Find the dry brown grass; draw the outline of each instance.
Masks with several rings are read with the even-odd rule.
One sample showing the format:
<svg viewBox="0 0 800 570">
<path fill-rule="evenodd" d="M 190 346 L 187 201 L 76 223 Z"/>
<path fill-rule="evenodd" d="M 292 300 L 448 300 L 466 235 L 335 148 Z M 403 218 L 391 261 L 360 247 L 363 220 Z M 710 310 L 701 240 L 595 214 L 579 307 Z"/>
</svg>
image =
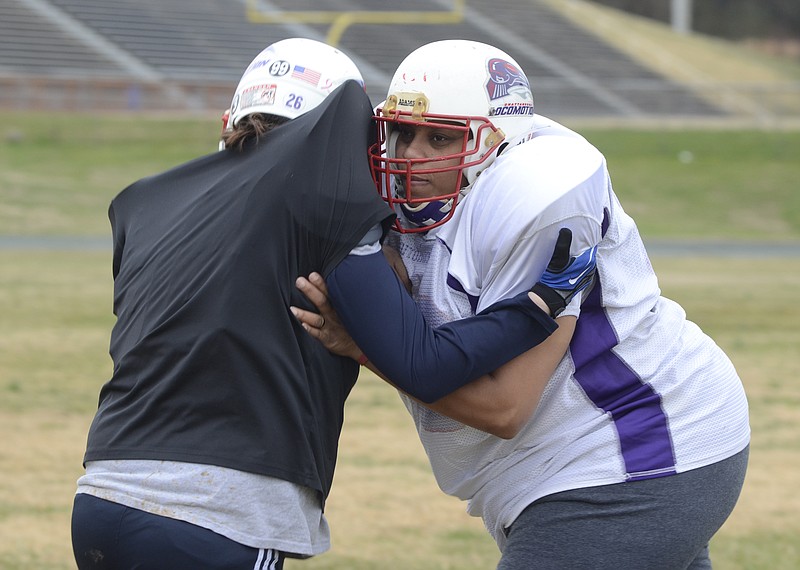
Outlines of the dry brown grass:
<svg viewBox="0 0 800 570">
<path fill-rule="evenodd" d="M 69 521 L 76 481 L 82 472 L 81 461 L 89 419 L 84 415 L 68 414 L 50 410 L 27 411 L 19 413 L 3 410 L 0 414 L 0 431 L 2 438 L 0 445 L 0 534 L 0 567 L 7 569 L 45 568 L 49 570 L 73 568 Z"/>
<path fill-rule="evenodd" d="M 110 286 L 107 254 L 93 253 L 0 252 L 0 315 L 0 481 L 0 569 L 9 570 L 40 568 L 55 570 L 74 568 L 69 540 L 70 509 L 87 431 L 100 386 L 111 368 L 106 352 L 110 324 Z M 800 465 L 800 385 L 796 382 L 800 369 L 797 347 L 800 343 L 800 259 L 749 259 L 659 258 L 654 260 L 665 293 L 683 303 L 690 317 L 704 327 L 731 356 L 745 382 L 750 400 L 753 437 L 750 469 L 739 505 L 712 545 L 717 570 L 794 569 L 800 560 L 795 544 L 800 532 L 800 496 L 795 491 L 796 474 Z M 347 415 L 334 487 L 328 506 L 333 535 L 333 550 L 313 560 L 287 563 L 287 569 L 386 570 L 411 568 L 473 570 L 494 568 L 499 554 L 479 520 L 467 516 L 462 503 L 439 492 L 409 417 L 394 390 L 369 375 L 360 380 L 347 405 Z"/>
</svg>

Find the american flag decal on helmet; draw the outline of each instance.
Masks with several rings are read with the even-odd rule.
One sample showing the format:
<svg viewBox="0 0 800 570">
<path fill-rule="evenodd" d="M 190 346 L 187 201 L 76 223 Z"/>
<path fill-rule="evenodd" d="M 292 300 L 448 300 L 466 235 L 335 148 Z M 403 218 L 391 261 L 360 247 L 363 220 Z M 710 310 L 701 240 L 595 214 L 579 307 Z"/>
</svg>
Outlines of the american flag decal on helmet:
<svg viewBox="0 0 800 570">
<path fill-rule="evenodd" d="M 510 90 L 515 87 L 522 87 L 529 91 L 529 84 L 527 79 L 519 68 L 507 61 L 497 58 L 493 58 L 488 63 L 489 78 L 486 87 L 490 100 L 494 100 L 508 95 Z"/>
<path fill-rule="evenodd" d="M 319 72 L 303 67 L 304 66 L 295 65 L 292 73 L 292 77 L 296 78 L 309 83 L 315 86 L 317 85 L 320 79 L 321 75 Z"/>
</svg>

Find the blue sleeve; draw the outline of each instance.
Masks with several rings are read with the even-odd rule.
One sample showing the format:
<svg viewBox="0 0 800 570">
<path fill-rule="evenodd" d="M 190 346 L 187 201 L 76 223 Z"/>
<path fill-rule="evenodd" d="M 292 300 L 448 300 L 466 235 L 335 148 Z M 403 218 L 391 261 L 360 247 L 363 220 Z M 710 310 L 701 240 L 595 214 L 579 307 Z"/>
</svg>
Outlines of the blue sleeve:
<svg viewBox="0 0 800 570">
<path fill-rule="evenodd" d="M 435 328 L 428 325 L 415 303 L 392 270 L 383 254 L 379 252 L 371 255 L 349 255 L 331 272 L 326 281 L 331 302 L 351 336 L 375 366 L 401 390 L 426 403 L 431 403 L 485 374 L 492 371 L 545 340 L 557 327 L 556 322 L 535 305 L 524 293 L 493 305 L 476 316 L 451 322 Z"/>
</svg>

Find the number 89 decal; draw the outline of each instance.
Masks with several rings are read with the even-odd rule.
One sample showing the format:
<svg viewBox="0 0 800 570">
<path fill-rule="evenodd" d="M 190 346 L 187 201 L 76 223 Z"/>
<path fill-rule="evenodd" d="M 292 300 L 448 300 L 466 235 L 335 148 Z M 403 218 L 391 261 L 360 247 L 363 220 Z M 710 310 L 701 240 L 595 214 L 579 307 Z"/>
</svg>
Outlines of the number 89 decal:
<svg viewBox="0 0 800 570">
<path fill-rule="evenodd" d="M 303 96 L 292 93 L 285 98 L 284 105 L 288 107 L 298 111 L 303 109 L 305 105 L 305 101 Z"/>
</svg>

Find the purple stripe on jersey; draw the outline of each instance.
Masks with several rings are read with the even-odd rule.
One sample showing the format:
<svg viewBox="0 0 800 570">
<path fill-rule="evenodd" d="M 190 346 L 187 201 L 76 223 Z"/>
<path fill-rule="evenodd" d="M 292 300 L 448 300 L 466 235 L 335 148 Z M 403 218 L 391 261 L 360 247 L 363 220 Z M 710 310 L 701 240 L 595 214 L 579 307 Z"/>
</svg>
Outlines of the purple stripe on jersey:
<svg viewBox="0 0 800 570">
<path fill-rule="evenodd" d="M 601 287 L 598 281 L 583 305 L 570 346 L 571 355 L 576 369 L 574 376 L 587 395 L 596 406 L 611 415 L 618 434 L 622 454 L 629 480 L 647 479 L 675 473 L 675 459 L 666 417 L 661 406 L 661 397 L 618 357 L 611 349 L 619 343 L 616 335 L 601 305 Z"/>
<path fill-rule="evenodd" d="M 466 296 L 470 304 L 473 313 L 475 313 L 478 304 L 479 298 L 478 296 L 474 296 L 467 293 L 461 283 L 454 277 L 448 273 L 446 282 L 448 286 L 452 289 L 462 293 Z"/>
</svg>

